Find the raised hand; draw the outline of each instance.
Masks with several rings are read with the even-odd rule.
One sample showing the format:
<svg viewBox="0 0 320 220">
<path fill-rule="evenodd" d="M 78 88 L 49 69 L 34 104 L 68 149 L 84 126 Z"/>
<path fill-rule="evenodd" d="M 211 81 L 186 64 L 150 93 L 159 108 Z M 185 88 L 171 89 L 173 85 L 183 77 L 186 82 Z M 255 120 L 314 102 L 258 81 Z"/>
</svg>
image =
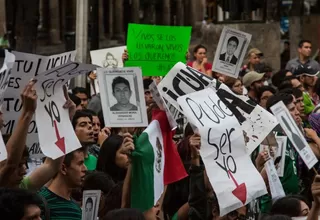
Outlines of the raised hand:
<svg viewBox="0 0 320 220">
<path fill-rule="evenodd" d="M 35 111 L 37 106 L 37 96 L 36 91 L 34 88 L 34 86 L 37 81 L 35 80 L 31 80 L 26 86 L 21 94 L 22 105 L 23 105 L 22 111 L 25 113 L 30 113 L 34 114 Z"/>
</svg>

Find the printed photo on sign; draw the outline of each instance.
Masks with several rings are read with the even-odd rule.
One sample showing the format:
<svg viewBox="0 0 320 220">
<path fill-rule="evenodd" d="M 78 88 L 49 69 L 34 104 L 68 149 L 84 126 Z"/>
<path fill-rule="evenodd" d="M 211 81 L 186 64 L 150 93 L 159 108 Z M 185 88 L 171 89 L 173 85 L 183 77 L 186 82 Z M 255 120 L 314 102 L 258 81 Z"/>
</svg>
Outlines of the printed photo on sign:
<svg viewBox="0 0 320 220">
<path fill-rule="evenodd" d="M 83 198 L 82 205 L 83 203 L 82 212 L 82 220 L 93 220 L 97 219 L 99 210 L 100 199 L 101 195 L 101 191 L 99 190 L 87 190 L 83 192 Z"/>
<path fill-rule="evenodd" d="M 237 78 L 238 77 L 241 66 L 252 36 L 250 34 L 237 30 L 226 27 L 224 27 L 220 37 L 219 44 L 218 44 L 213 64 L 213 68 L 212 70 L 232 77 Z"/>
<path fill-rule="evenodd" d="M 302 133 L 296 124 L 287 108 L 282 101 L 281 101 L 271 107 L 271 110 L 276 117 L 280 124 L 282 128 L 285 132 L 287 136 L 290 140 L 308 168 L 311 169 L 317 162 L 318 161 L 315 155 L 307 142 L 304 137 Z"/>
<path fill-rule="evenodd" d="M 126 47 L 127 46 L 120 46 L 118 47 L 108 48 L 97 50 L 90 51 L 91 59 L 93 64 L 97 65 L 104 68 L 112 68 L 123 67 L 122 57 L 122 53 L 123 53 Z M 90 81 L 90 87 L 91 95 L 95 95 L 99 93 L 100 91 L 99 84 L 97 79 Z"/>
<path fill-rule="evenodd" d="M 146 108 L 144 96 L 141 68 L 120 68 L 108 69 L 98 68 L 98 75 L 99 81 L 103 88 L 100 92 L 101 94 L 102 106 L 104 115 L 105 125 L 111 127 L 144 127 L 147 125 Z"/>
<path fill-rule="evenodd" d="M 278 144 L 278 148 L 276 152 L 275 160 L 275 164 L 277 171 L 279 177 L 283 177 L 284 173 L 285 161 L 285 155 L 287 143 L 287 136 L 276 136 L 276 139 Z"/>
</svg>

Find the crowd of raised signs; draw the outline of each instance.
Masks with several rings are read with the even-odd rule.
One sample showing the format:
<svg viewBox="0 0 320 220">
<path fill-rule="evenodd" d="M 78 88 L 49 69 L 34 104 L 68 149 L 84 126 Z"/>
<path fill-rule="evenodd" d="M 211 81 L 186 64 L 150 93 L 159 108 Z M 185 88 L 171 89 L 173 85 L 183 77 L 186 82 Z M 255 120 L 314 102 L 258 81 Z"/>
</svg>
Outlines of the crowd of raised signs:
<svg viewBox="0 0 320 220">
<path fill-rule="evenodd" d="M 223 84 L 236 96 L 246 98 L 245 104 L 253 109 L 258 106 L 273 114 L 272 106 L 282 101 L 295 124 L 284 121 L 286 129 L 279 125 L 260 143 L 255 143 L 254 148 L 247 156 L 251 164 L 259 174 L 259 178 L 263 180 L 259 186 L 245 185 L 236 180 L 249 181 L 256 173 L 244 169 L 237 148 L 246 152 L 245 145 L 251 137 L 249 130 L 241 129 L 240 142 L 234 142 L 236 129 L 230 127 L 217 143 L 210 143 L 210 137 L 204 137 L 204 132 L 194 124 L 188 123 L 189 116 L 185 107 L 180 112 L 186 112 L 185 123 L 178 124 L 182 135 L 175 134 L 169 117 L 172 112 L 163 110 L 169 106 L 160 106 L 149 86 L 153 83 L 160 85 L 163 77 L 143 77 L 144 96 L 149 126 L 144 128 L 138 127 L 106 127 L 104 117 L 100 94 L 83 88 L 78 87 L 68 91 L 64 87 L 64 109 L 68 109 L 71 124 L 82 147 L 54 160 L 48 157 L 43 158 L 43 164 L 35 168 L 27 176 L 29 154 L 26 144 L 29 126 L 36 111 L 38 95 L 35 88 L 36 80 L 32 79 L 25 85 L 21 95 L 22 106 L 19 119 L 11 135 L 2 135 L 8 156 L 0 163 L 0 219 L 19 220 L 55 219 L 60 220 L 98 219 L 105 220 L 180 219 L 200 220 L 273 219 L 318 219 L 320 208 L 320 167 L 318 162 L 311 164 L 307 163 L 309 155 L 303 157 L 299 149 L 311 149 L 316 158 L 320 159 L 320 92 L 319 63 L 311 58 L 311 42 L 303 39 L 297 46 L 298 56 L 287 63 L 284 69 L 274 73 L 272 67 L 264 63 L 263 52 L 256 48 L 249 49 L 238 79 L 212 71 L 212 65 L 207 61 L 207 48 L 199 44 L 188 56 L 187 66 L 193 68 L 199 78 L 215 82 L 215 88 Z M 219 121 L 237 115 L 232 111 L 228 114 L 226 100 L 217 92 L 224 105 L 211 99 L 213 104 L 211 109 Z M 114 97 L 131 96 L 131 90 L 129 82 L 120 77 L 112 86 Z M 122 106 L 128 111 L 137 111 L 140 106 L 120 102 L 110 107 L 111 111 L 122 111 Z M 194 102 L 193 106 L 199 107 L 198 115 L 193 107 L 193 113 L 199 120 L 206 115 L 213 121 L 212 115 L 208 115 L 209 103 L 208 108 Z M 231 188 L 223 185 L 221 172 L 212 168 L 211 163 L 219 165 L 236 188 Z M 60 144 L 65 140 L 59 133 L 56 125 L 60 117 L 57 112 L 56 118 L 52 123 L 56 130 L 57 146 L 63 151 Z M 286 139 L 283 152 L 274 135 L 286 137 L 286 131 L 290 131 L 290 137 Z M 232 106 L 245 109 L 241 103 L 230 97 Z M 124 63 L 130 59 L 130 51 L 124 51 L 122 58 Z M 207 155 L 207 149 L 201 149 L 206 139 L 212 148 Z M 97 76 L 93 71 L 87 74 L 89 81 L 96 80 Z M 56 115 L 53 103 L 49 109 L 45 109 L 52 115 Z M 277 171 L 275 178 L 270 172 L 270 163 Z M 222 193 L 232 193 L 236 198 L 222 197 Z M 217 160 L 219 154 L 223 156 L 224 164 Z M 216 131 L 213 123 L 208 132 Z M 299 132 L 304 136 L 305 140 L 299 140 Z M 257 193 L 254 188 L 266 188 Z M 187 81 L 192 82 L 195 78 L 189 77 Z M 4 124 L 1 113 L 0 125 Z M 254 118 L 252 124 L 261 119 Z M 237 169 L 242 170 L 240 177 Z M 229 152 L 226 146 L 229 141 Z"/>
</svg>

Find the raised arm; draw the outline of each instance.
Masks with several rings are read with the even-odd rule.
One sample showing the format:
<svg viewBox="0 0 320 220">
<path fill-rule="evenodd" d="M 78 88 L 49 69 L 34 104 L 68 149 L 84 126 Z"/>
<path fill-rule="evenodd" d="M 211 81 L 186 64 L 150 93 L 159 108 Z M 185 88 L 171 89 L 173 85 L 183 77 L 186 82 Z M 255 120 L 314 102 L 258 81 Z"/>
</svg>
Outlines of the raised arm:
<svg viewBox="0 0 320 220">
<path fill-rule="evenodd" d="M 22 105 L 23 105 L 20 117 L 18 121 L 17 125 L 7 143 L 6 146 L 8 154 L 7 159 L 3 164 L 0 171 L 0 186 L 6 185 L 6 181 L 8 178 L 15 170 L 19 165 L 22 158 L 23 152 L 26 146 L 26 142 L 28 130 L 28 128 L 34 114 L 36 107 L 37 97 L 36 92 L 34 88 L 35 81 L 30 81 L 23 91 L 21 95 Z"/>
<path fill-rule="evenodd" d="M 23 91 L 21 95 L 22 105 L 23 105 L 21 114 L 18 123 L 9 140 L 6 146 L 8 154 L 7 160 L 7 164 L 13 165 L 18 165 L 21 159 L 23 151 L 25 147 L 27 136 L 29 125 L 36 110 L 37 96 L 36 92 L 34 88 L 35 81 L 30 81 Z"/>
</svg>

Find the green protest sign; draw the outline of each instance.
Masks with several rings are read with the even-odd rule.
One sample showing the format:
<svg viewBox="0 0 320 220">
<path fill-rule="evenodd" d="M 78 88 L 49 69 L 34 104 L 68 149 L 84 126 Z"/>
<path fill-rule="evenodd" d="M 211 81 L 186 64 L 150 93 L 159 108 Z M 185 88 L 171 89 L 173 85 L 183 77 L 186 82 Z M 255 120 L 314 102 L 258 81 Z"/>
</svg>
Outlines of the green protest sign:
<svg viewBox="0 0 320 220">
<path fill-rule="evenodd" d="M 125 66 L 129 67 L 132 66 L 136 66 L 141 67 L 144 76 L 164 76 L 178 61 L 186 63 L 186 53 L 188 49 L 191 33 L 191 27 L 175 26 L 141 25 L 143 24 L 129 24 L 127 39 L 127 47 L 130 59 L 125 62 Z"/>
</svg>

